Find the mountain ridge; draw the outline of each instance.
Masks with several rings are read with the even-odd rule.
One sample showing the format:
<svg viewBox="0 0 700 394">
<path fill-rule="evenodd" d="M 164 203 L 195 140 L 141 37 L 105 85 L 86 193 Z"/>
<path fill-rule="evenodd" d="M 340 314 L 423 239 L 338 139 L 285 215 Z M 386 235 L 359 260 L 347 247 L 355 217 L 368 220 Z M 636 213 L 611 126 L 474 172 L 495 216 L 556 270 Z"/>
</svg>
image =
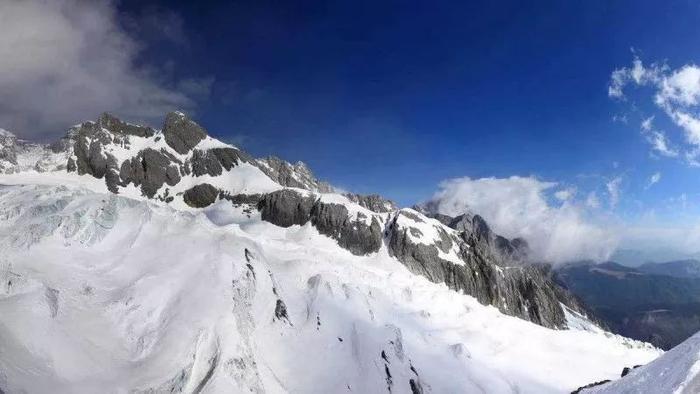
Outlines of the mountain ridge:
<svg viewBox="0 0 700 394">
<path fill-rule="evenodd" d="M 497 392 L 511 392 L 516 385 L 537 393 L 571 389 L 599 377 L 608 377 L 624 365 L 646 362 L 660 352 L 647 344 L 606 333 L 579 299 L 558 284 L 550 267 L 530 261 L 527 242 L 496 235 L 479 215 L 439 216 L 421 209 L 401 208 L 380 196 L 331 193 L 306 166 L 254 158 L 243 150 L 210 137 L 203 128 L 181 113 L 170 113 L 162 130 L 130 124 L 107 114 L 74 127 L 56 143 L 41 146 L 41 155 L 29 155 L 15 143 L 11 149 L 26 161 L 51 157 L 51 166 L 19 166 L 20 160 L 0 176 L 0 248 L 10 252 L 0 260 L 0 312 L 15 319 L 8 325 L 0 325 L 0 332 L 18 346 L 0 350 L 17 355 L 18 364 L 1 364 L 0 388 L 38 389 L 56 386 L 59 392 L 91 391 L 107 383 L 136 392 L 329 391 L 451 392 L 491 387 Z M 310 372 L 292 359 L 310 349 L 343 373 Z M 589 366 L 583 371 L 561 371 L 553 378 L 542 366 L 551 362 Z M 528 375 L 496 376 L 489 365 L 498 365 L 498 371 L 528 371 Z M 512 357 L 524 355 L 540 357 L 525 367 Z M 76 344 L 73 329 L 89 337 L 87 343 Z M 66 370 L 54 371 L 42 361 L 49 358 Z M 82 358 L 65 361 L 61 347 Z M 106 354 L 92 343 L 108 346 L 113 354 Z M 49 334 L 36 334 L 40 327 L 53 327 Z M 601 356 L 611 348 L 618 352 L 616 357 Z M 454 378 L 440 379 L 443 368 Z M 528 332 L 527 340 L 521 343 L 520 332 Z M 468 370 L 466 378 L 453 377 Z M 84 361 L 98 359 L 98 366 Z M 33 370 L 47 370 L 36 377 Z"/>
<path fill-rule="evenodd" d="M 385 242 L 391 253 L 415 273 L 476 297 L 481 303 L 494 305 L 503 312 L 552 328 L 566 328 L 566 322 L 561 303 L 582 314 L 589 313 L 579 301 L 554 283 L 548 268 L 526 264 L 527 243 L 519 240 L 514 243 L 493 233 L 481 216 L 464 215 L 450 220 L 446 225 L 415 210 L 397 208 L 394 203 L 377 195 L 333 194 L 334 189 L 327 183 L 317 180 L 304 163 L 291 164 L 275 158 L 256 159 L 238 148 L 221 142 L 209 136 L 205 129 L 179 111 L 167 114 L 162 130 L 124 122 L 105 112 L 96 120 L 75 125 L 58 143 L 45 147 L 67 157 L 66 172 L 103 179 L 108 192 L 144 197 L 181 207 L 204 208 L 222 199 L 245 204 L 261 212 L 261 219 L 283 227 L 311 222 L 320 232 L 336 240 L 340 246 L 358 255 L 376 252 Z M 63 166 L 55 166 L 54 171 L 63 171 Z"/>
</svg>

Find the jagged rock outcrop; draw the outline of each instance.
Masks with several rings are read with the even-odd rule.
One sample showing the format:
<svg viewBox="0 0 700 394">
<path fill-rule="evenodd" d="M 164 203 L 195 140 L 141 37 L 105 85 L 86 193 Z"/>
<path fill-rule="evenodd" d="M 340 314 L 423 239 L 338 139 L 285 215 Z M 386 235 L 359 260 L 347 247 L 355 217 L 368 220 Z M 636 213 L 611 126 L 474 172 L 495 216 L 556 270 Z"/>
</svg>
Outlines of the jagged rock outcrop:
<svg viewBox="0 0 700 394">
<path fill-rule="evenodd" d="M 298 162 L 294 164 L 288 162 L 274 156 L 259 159 L 255 162 L 260 169 L 269 177 L 282 186 L 289 187 L 298 188 L 320 193 L 333 193 L 337 191 L 328 183 L 317 179 L 313 173 L 304 162 Z M 376 194 L 366 195 L 351 193 L 345 193 L 344 196 L 361 206 L 375 212 L 382 213 L 386 213 L 396 210 L 397 206 L 394 202 Z"/>
<path fill-rule="evenodd" d="M 344 196 L 361 206 L 375 212 L 381 213 L 385 213 L 394 211 L 398 209 L 397 205 L 392 201 L 385 198 L 377 194 L 365 195 L 350 193 L 345 193 Z"/>
<path fill-rule="evenodd" d="M 253 158 L 241 150 L 231 147 L 212 139 L 204 148 L 194 148 L 202 141 L 208 137 L 204 129 L 181 113 L 174 112 L 167 115 L 162 133 L 149 127 L 130 124 L 106 113 L 100 115 L 97 122 L 85 122 L 71 129 L 65 137 L 50 146 L 51 151 L 67 152 L 67 170 L 82 175 L 90 175 L 100 179 L 104 178 L 107 188 L 114 193 L 119 193 L 119 188 L 132 184 L 140 189 L 143 196 L 169 202 L 174 199 L 167 186 L 172 187 L 178 184 L 183 177 L 192 175 L 196 177 L 207 175 L 214 177 L 219 176 L 244 162 L 254 162 Z M 132 146 L 133 138 L 145 138 L 137 146 Z M 165 144 L 158 141 L 165 137 Z"/>
<path fill-rule="evenodd" d="M 447 221 L 446 225 L 464 234 L 463 240 L 478 249 L 481 254 L 491 261 L 503 266 L 518 265 L 526 262 L 529 254 L 529 246 L 524 239 L 518 238 L 511 240 L 494 233 L 490 228 L 485 220 L 479 215 L 464 214 L 449 220 L 449 216 L 441 215 L 443 219 Z"/>
<path fill-rule="evenodd" d="M 241 162 L 248 162 L 253 161 L 251 157 L 242 151 L 232 148 L 213 148 L 205 151 L 197 149 L 193 150 L 192 157 L 187 163 L 188 169 L 191 165 L 191 172 L 196 176 L 209 175 L 214 176 L 218 176 L 222 174 L 224 169 L 228 171 Z"/>
<path fill-rule="evenodd" d="M 136 186 L 140 186 L 143 195 L 148 197 L 153 198 L 158 190 L 165 184 L 171 186 L 175 186 L 180 180 L 180 176 L 178 166 L 179 160 L 165 151 L 157 151 L 150 148 L 146 148 L 138 153 L 136 157 L 124 161 L 121 166 L 119 175 L 122 187 L 132 183 Z"/>
<path fill-rule="evenodd" d="M 374 217 L 371 218 L 371 224 L 367 225 L 365 221 L 365 217 L 359 217 L 351 219 L 348 211 L 345 206 L 338 204 L 329 204 L 318 202 L 312 207 L 311 214 L 311 221 L 320 233 L 330 237 L 336 240 L 340 246 L 348 250 L 355 255 L 362 255 L 378 251 L 382 243 L 382 230 L 378 220 Z"/>
<path fill-rule="evenodd" d="M 118 171 L 118 163 L 115 156 L 105 151 L 104 147 L 112 143 L 123 143 L 122 136 L 112 134 L 107 130 L 102 128 L 100 122 L 86 122 L 71 131 L 70 136 L 73 141 L 72 154 L 67 163 L 67 170 L 70 172 L 76 172 L 80 175 L 91 175 L 99 179 L 105 178 L 105 181 L 109 190 L 114 193 L 118 192 L 117 185 L 119 180 Z"/>
<path fill-rule="evenodd" d="M 115 134 L 131 135 L 138 137 L 151 137 L 155 134 L 155 130 L 150 127 L 131 124 L 122 121 L 113 115 L 108 113 L 102 113 L 98 119 L 97 124 L 103 128 Z"/>
<path fill-rule="evenodd" d="M 162 132 L 166 143 L 179 154 L 186 154 L 207 136 L 206 131 L 200 126 L 188 118 L 184 114 L 177 112 L 173 112 L 166 115 L 166 117 Z"/>
<path fill-rule="evenodd" d="M 289 187 L 299 188 L 322 193 L 330 193 L 334 191 L 333 187 L 328 183 L 318 180 L 311 171 L 306 164 L 300 161 L 294 164 L 288 162 L 274 156 L 263 158 L 257 160 L 258 168 L 273 180 L 282 186 Z"/>
<path fill-rule="evenodd" d="M 288 227 L 294 225 L 303 225 L 310 222 L 316 227 L 319 232 L 336 240 L 340 246 L 357 255 L 362 255 L 378 251 L 382 243 L 382 230 L 379 222 L 374 216 L 370 219 L 360 213 L 353 219 L 344 205 L 322 202 L 312 195 L 304 196 L 292 190 L 281 190 L 263 196 L 258 205 L 262 219 L 269 222 L 282 227 Z M 370 224 L 366 224 L 368 219 L 370 220 Z"/>
<path fill-rule="evenodd" d="M 550 328 L 566 328 L 566 317 L 560 302 L 577 311 L 586 312 L 578 300 L 556 284 L 552 279 L 550 268 L 545 265 L 521 265 L 510 267 L 504 267 L 499 255 L 494 255 L 490 245 L 494 238 L 484 220 L 476 215 L 468 221 L 454 219 L 450 221 L 455 227 L 456 234 L 437 231 L 438 237 L 432 244 L 416 241 L 426 235 L 419 231 L 418 220 L 425 221 L 414 213 L 402 210 L 397 213 L 387 227 L 386 234 L 389 251 L 412 272 L 424 276 L 435 283 L 444 283 L 451 289 L 471 295 L 484 304 L 496 306 L 504 313 L 522 318 Z M 459 256 L 463 264 L 458 264 L 440 256 L 448 251 L 450 243 L 460 243 Z M 413 220 L 416 226 L 406 225 L 406 219 Z M 435 223 L 433 227 L 439 229 L 439 224 Z"/>
</svg>

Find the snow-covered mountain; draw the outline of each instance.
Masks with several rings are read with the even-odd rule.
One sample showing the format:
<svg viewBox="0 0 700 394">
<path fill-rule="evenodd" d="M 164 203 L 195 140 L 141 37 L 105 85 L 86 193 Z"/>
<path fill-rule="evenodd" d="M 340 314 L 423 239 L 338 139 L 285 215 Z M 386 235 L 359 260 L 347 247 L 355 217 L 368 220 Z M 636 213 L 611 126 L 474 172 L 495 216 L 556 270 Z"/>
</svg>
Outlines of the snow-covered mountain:
<svg viewBox="0 0 700 394">
<path fill-rule="evenodd" d="M 592 381 L 615 377 L 623 367 L 646 363 L 661 353 L 649 345 L 606 333 L 587 318 L 585 306 L 553 281 L 548 267 L 527 262 L 527 242 L 499 237 L 479 215 L 433 216 L 415 209 L 399 208 L 383 197 L 336 193 L 331 186 L 316 179 L 304 164 L 291 164 L 275 158 L 257 159 L 208 135 L 205 130 L 182 113 L 170 113 L 161 130 L 126 123 L 108 114 L 74 127 L 59 141 L 51 145 L 29 144 L 3 132 L 0 203 L 0 388 L 6 392 L 189 392 L 291 392 L 295 393 L 378 392 L 567 392 Z"/>
</svg>

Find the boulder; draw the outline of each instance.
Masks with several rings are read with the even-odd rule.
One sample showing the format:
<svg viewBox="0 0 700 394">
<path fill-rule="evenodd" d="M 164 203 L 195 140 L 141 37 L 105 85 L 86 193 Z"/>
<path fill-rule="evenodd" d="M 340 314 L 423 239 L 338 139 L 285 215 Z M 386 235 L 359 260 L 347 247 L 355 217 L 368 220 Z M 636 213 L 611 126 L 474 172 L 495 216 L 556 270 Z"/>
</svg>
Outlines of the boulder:
<svg viewBox="0 0 700 394">
<path fill-rule="evenodd" d="M 206 183 L 202 183 L 193 187 L 184 192 L 183 197 L 184 202 L 191 207 L 198 208 L 204 208 L 214 203 L 219 195 L 218 189 L 211 185 Z"/>
</svg>

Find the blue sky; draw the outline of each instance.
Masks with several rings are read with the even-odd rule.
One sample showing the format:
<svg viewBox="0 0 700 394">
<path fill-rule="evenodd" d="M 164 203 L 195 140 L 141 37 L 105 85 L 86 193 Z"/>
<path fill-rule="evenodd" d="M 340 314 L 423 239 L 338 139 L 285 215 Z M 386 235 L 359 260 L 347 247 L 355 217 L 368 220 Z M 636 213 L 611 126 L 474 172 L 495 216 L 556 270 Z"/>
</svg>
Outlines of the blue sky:
<svg viewBox="0 0 700 394">
<path fill-rule="evenodd" d="M 23 135 L 54 136 L 64 127 L 108 110 L 130 119 L 157 123 L 163 111 L 176 108 L 187 110 L 216 137 L 241 146 L 257 156 L 273 154 L 290 161 L 305 160 L 319 177 L 354 193 L 380 193 L 405 206 L 459 189 L 467 206 L 490 212 L 493 204 L 514 208 L 513 221 L 559 223 L 560 217 L 577 217 L 572 223 L 615 229 L 624 246 L 649 243 L 677 244 L 690 233 L 700 242 L 700 171 L 688 157 L 697 146 L 673 113 L 698 113 L 695 103 L 674 101 L 662 108 L 654 99 L 677 71 L 700 62 L 700 4 L 688 1 L 543 1 L 533 5 L 515 1 L 454 2 L 300 2 L 78 1 L 42 2 L 31 0 L 4 10 L 4 14 L 35 27 L 35 35 L 51 37 L 53 44 L 29 42 L 25 34 L 4 34 L 0 47 L 9 50 L 0 65 L 0 122 Z M 492 177 L 503 182 L 495 186 L 516 193 L 479 200 L 481 187 L 491 188 L 494 184 L 475 181 Z M 609 94 L 614 71 L 618 70 L 621 94 Z M 640 61 L 647 80 L 634 79 L 634 60 Z M 546 216 L 527 216 L 520 211 L 541 207 Z M 669 149 L 662 155 L 657 148 L 660 134 Z M 691 94 L 700 81 L 684 81 Z M 645 130 L 641 123 L 653 117 Z M 533 199 L 521 199 L 534 190 Z"/>
<path fill-rule="evenodd" d="M 655 171 L 663 172 L 659 186 L 637 196 L 643 201 L 655 201 L 678 193 L 697 193 L 697 171 L 675 161 L 650 159 L 648 146 L 639 134 L 638 119 L 629 119 L 628 125 L 612 119 L 627 110 L 608 97 L 607 88 L 612 70 L 631 64 L 633 47 L 647 61 L 665 61 L 678 66 L 693 62 L 699 55 L 695 38 L 700 36 L 700 6 L 687 2 L 561 2 L 539 3 L 536 8 L 516 2 L 488 2 L 469 4 L 410 2 L 345 2 L 298 5 L 260 2 L 208 5 L 162 3 L 182 18 L 183 45 L 159 45 L 144 54 L 143 61 L 157 63 L 171 62 L 177 75 L 214 78 L 211 95 L 197 110 L 196 117 L 218 136 L 238 142 L 257 155 L 276 154 L 290 160 L 305 160 L 320 176 L 340 186 L 360 192 L 382 192 L 405 205 L 429 197 L 442 179 L 467 175 L 471 177 L 529 175 L 577 185 L 579 175 L 625 176 L 624 187 L 639 191 Z M 137 14 L 152 6 L 139 2 L 123 2 L 122 11 Z"/>
</svg>

